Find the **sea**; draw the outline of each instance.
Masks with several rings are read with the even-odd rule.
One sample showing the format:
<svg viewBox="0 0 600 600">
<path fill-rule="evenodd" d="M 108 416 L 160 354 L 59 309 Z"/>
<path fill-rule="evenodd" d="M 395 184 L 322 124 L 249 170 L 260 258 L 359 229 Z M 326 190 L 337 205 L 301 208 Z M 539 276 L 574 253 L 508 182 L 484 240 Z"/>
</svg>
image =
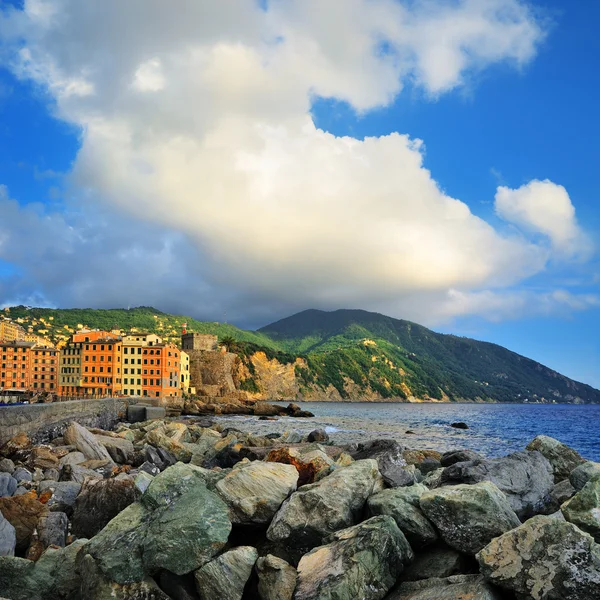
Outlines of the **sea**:
<svg viewBox="0 0 600 600">
<path fill-rule="evenodd" d="M 424 403 L 420 404 L 394 403 L 302 402 L 301 408 L 313 412 L 315 417 L 306 419 L 280 418 L 276 421 L 261 421 L 256 417 L 235 416 L 219 417 L 221 424 L 262 435 L 294 430 L 304 435 L 316 428 L 325 428 L 333 443 L 349 443 L 378 438 L 393 438 L 408 448 L 444 451 L 461 448 L 469 448 L 489 457 L 500 457 L 522 449 L 536 436 L 542 434 L 555 438 L 575 449 L 586 459 L 600 461 L 600 405 L 540 404 L 502 404 Z M 469 429 L 456 429 L 450 425 L 457 422 L 465 422 Z"/>
</svg>

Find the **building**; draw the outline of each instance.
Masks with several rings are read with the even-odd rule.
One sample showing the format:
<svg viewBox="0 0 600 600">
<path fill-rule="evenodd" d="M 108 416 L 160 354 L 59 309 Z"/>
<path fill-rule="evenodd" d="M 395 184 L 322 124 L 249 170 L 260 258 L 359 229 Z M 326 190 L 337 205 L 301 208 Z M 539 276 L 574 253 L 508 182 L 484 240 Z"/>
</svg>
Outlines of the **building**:
<svg viewBox="0 0 600 600">
<path fill-rule="evenodd" d="M 183 395 L 186 395 L 190 393 L 195 393 L 195 389 L 193 388 L 190 389 L 190 359 L 189 354 L 182 350 L 180 352 L 180 388 Z"/>
<path fill-rule="evenodd" d="M 214 351 L 218 349 L 218 337 L 215 335 L 195 333 L 186 333 L 182 335 L 182 350 Z"/>
<path fill-rule="evenodd" d="M 25 332 L 23 328 L 16 323 L 9 319 L 0 316 L 0 341 L 8 342 L 19 341 L 25 341 Z"/>
<path fill-rule="evenodd" d="M 143 359 L 143 351 L 145 347 L 158 345 L 162 343 L 162 339 L 155 334 L 141 333 L 136 333 L 123 336 L 123 354 L 122 358 L 123 372 L 123 393 L 128 396 L 141 396 L 146 395 L 143 389 L 144 371 L 145 369 L 148 376 L 148 368 L 144 369 Z M 152 375 L 154 375 L 154 369 Z"/>
<path fill-rule="evenodd" d="M 58 375 L 59 363 L 58 349 L 45 346 L 37 346 L 33 342 L 21 341 L 13 342 L 0 342 L 1 367 L 0 372 L 0 389 L 12 389 L 27 390 L 35 392 L 43 392 L 58 393 L 59 389 Z"/>
<path fill-rule="evenodd" d="M 53 393 L 58 393 L 58 381 L 59 351 L 55 348 L 48 346 L 42 346 L 34 345 L 30 351 L 31 355 L 30 389 L 34 391 L 47 391 Z"/>
</svg>

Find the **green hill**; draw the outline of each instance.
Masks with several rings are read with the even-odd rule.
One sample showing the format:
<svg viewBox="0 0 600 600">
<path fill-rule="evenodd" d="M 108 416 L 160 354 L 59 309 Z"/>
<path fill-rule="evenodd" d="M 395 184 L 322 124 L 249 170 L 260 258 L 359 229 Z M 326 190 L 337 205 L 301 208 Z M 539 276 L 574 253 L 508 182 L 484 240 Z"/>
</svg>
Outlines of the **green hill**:
<svg viewBox="0 0 600 600">
<path fill-rule="evenodd" d="M 21 323 L 24 328 L 58 342 L 67 340 L 70 334 L 81 327 L 145 331 L 155 333 L 179 345 L 182 325 L 186 322 L 189 331 L 215 334 L 241 356 L 250 374 L 242 388 L 251 391 L 261 388 L 251 358 L 257 351 L 264 351 L 268 359 L 294 366 L 298 389 L 305 398 L 379 399 L 410 398 L 458 401 L 491 401 L 514 402 L 527 401 L 600 403 L 600 391 L 572 380 L 540 364 L 497 345 L 456 336 L 436 333 L 418 324 L 362 310 L 339 310 L 331 312 L 308 310 L 268 325 L 255 332 L 243 330 L 229 324 L 198 321 L 190 317 L 171 315 L 150 307 L 127 309 L 52 309 L 18 306 L 5 310 L 4 315 Z"/>
</svg>

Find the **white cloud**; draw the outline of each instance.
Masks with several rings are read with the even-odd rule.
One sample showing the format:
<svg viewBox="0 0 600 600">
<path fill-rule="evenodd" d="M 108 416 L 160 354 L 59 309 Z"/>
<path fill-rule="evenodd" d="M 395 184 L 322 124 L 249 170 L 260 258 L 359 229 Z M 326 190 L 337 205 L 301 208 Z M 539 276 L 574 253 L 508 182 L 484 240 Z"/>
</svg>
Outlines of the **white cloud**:
<svg viewBox="0 0 600 600">
<path fill-rule="evenodd" d="M 591 250 L 591 242 L 585 233 L 578 225 L 573 204 L 566 189 L 548 180 L 541 181 L 534 180 L 515 190 L 504 186 L 498 187 L 495 199 L 495 209 L 497 214 L 504 219 L 519 226 L 528 231 L 542 234 L 548 237 L 552 245 L 560 252 L 568 256 L 587 255 Z"/>
<path fill-rule="evenodd" d="M 71 272 L 59 271 L 67 259 L 64 252 L 52 247 L 58 258 L 31 274 L 58 293 L 49 276 L 57 268 L 76 303 L 98 302 L 97 288 L 104 286 L 104 300 L 120 305 L 118 291 L 129 290 L 159 300 L 171 294 L 166 284 L 158 295 L 157 275 L 175 286 L 181 282 L 172 269 L 196 278 L 190 292 L 218 314 L 217 299 L 232 312 L 258 315 L 262 309 L 248 306 L 261 301 L 267 311 L 285 311 L 313 306 L 387 306 L 397 314 L 427 306 L 429 323 L 464 310 L 447 308 L 449 289 L 466 295 L 513 285 L 544 269 L 552 253 L 546 245 L 519 235 L 505 235 L 472 213 L 466 204 L 445 194 L 423 164 L 423 143 L 398 133 L 359 140 L 317 130 L 309 115 L 315 94 L 346 101 L 357 111 L 372 110 L 391 102 L 408 82 L 433 96 L 464 84 L 473 73 L 504 60 L 521 66 L 533 58 L 544 35 L 543 27 L 521 0 L 402 1 L 392 0 L 274 0 L 265 12 L 254 0 L 239 0 L 234 12 L 228 2 L 180 0 L 176 8 L 162 0 L 104 0 L 101 12 L 93 3 L 76 0 L 26 0 L 24 12 L 10 11 L 0 23 L 0 31 L 21 50 L 10 58 L 15 72 L 38 82 L 54 96 L 58 116 L 81 127 L 82 143 L 71 178 L 84 203 L 88 193 L 106 203 L 100 211 L 122 215 L 123 225 L 113 229 L 60 215 L 36 215 L 37 246 L 54 235 L 46 223 L 65 233 L 59 244 L 69 246 L 69 240 L 89 256 L 104 249 L 127 264 L 112 283 L 99 258 Z M 0 246 L 1 257 L 20 262 L 5 246 Z M 143 237 L 152 230 L 155 240 Z"/>
</svg>

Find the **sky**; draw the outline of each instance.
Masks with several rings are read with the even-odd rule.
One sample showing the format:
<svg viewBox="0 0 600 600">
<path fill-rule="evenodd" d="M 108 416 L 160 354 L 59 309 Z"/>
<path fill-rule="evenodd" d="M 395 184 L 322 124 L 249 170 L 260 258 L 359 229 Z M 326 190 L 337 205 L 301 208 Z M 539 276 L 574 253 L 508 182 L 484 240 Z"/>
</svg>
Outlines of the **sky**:
<svg viewBox="0 0 600 600">
<path fill-rule="evenodd" d="M 597 195 L 600 82 L 596 76 L 600 42 L 594 27 L 600 18 L 600 3 L 590 0 L 568 3 L 558 0 L 243 0 L 216 3 L 208 0 L 161 1 L 0 0 L 0 306 L 121 307 L 142 305 L 253 329 L 307 308 L 361 308 L 419 322 L 436 330 L 496 342 L 588 384 L 600 387 L 600 211 Z"/>
</svg>

